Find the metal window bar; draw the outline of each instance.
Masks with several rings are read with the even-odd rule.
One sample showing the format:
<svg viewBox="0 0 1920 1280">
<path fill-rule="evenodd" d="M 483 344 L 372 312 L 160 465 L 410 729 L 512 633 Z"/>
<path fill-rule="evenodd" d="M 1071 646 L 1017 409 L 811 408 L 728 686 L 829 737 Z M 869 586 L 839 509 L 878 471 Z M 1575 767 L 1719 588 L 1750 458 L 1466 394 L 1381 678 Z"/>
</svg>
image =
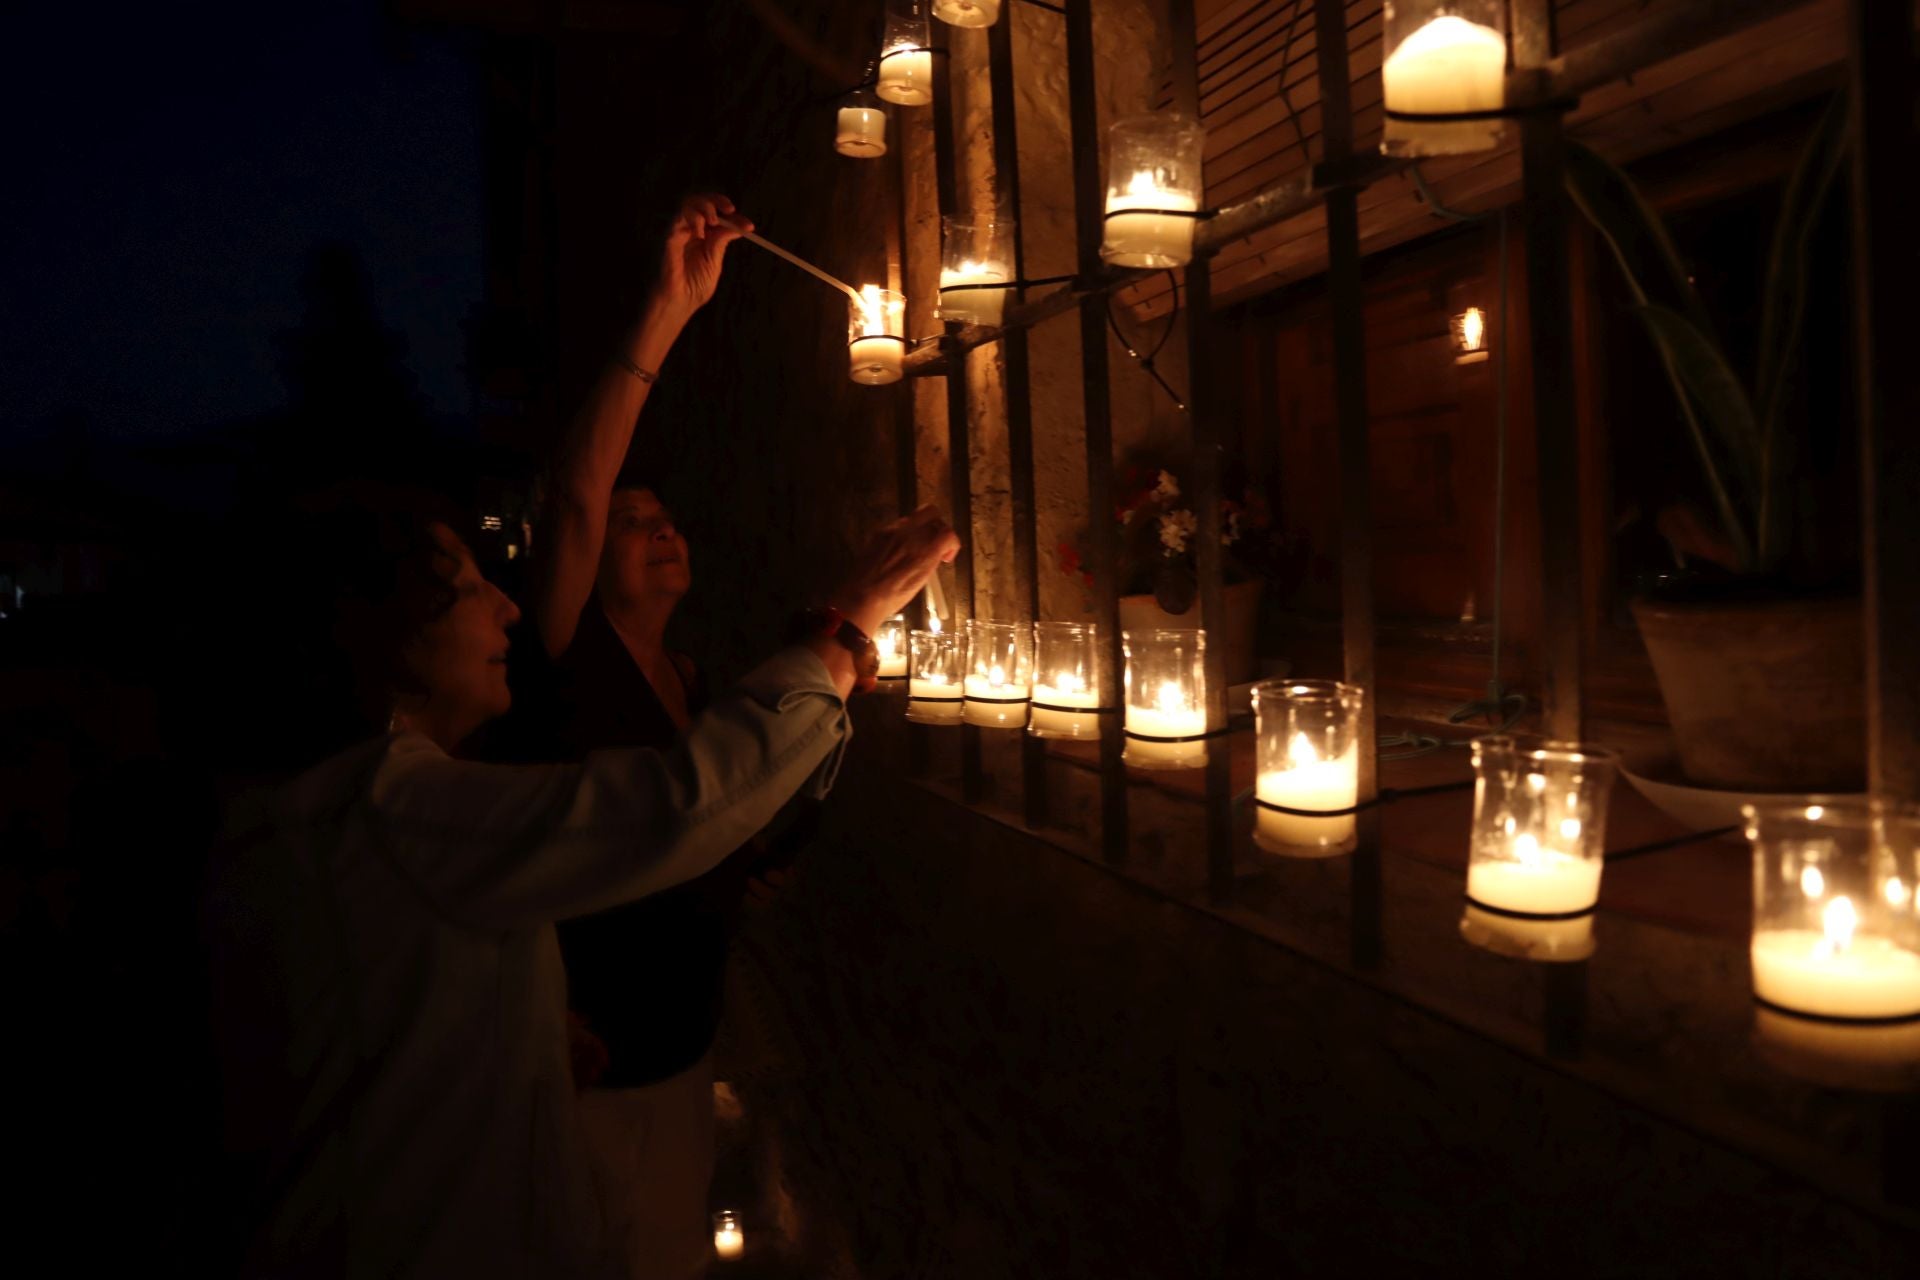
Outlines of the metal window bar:
<svg viewBox="0 0 1920 1280">
<path fill-rule="evenodd" d="M 902 515 L 914 511 L 919 505 L 916 432 L 913 383 L 904 380 L 893 387 L 893 415 L 895 478 L 898 505 Z M 890 161 L 894 171 L 891 196 L 893 206 L 887 232 L 891 260 L 899 265 L 899 291 L 905 292 L 907 229 L 906 216 L 904 147 L 895 146 Z M 933 727 L 907 721 L 907 772 L 913 778 L 925 778 L 931 771 Z M 919 595 L 907 605 L 906 613 L 909 629 L 925 629 L 927 613 L 924 595 Z"/>
</svg>

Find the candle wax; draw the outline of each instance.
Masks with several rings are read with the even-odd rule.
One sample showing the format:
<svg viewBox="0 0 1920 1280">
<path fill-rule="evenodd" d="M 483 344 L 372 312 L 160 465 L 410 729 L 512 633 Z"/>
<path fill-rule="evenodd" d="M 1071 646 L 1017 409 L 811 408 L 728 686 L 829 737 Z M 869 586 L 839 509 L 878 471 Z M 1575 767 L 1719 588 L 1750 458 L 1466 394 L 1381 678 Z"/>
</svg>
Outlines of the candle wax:
<svg viewBox="0 0 1920 1280">
<path fill-rule="evenodd" d="M 1101 254 L 1104 260 L 1120 267 L 1161 268 L 1184 265 L 1192 257 L 1192 241 L 1196 219 L 1151 212 L 1125 212 L 1129 210 L 1197 211 L 1199 204 L 1193 193 L 1160 188 L 1150 173 L 1135 173 L 1124 192 L 1109 193 L 1106 204 L 1107 217 Z"/>
<path fill-rule="evenodd" d="M 932 53 L 925 49 L 908 48 L 885 54 L 879 64 L 875 93 L 884 100 L 906 106 L 925 106 L 932 101 Z"/>
<path fill-rule="evenodd" d="M 1127 764 L 1146 769 L 1180 769 L 1201 767 L 1206 761 L 1207 741 L 1171 742 L 1144 741 L 1130 737 L 1126 739 L 1123 758 Z M 1125 728 L 1131 732 L 1161 737 L 1182 737 L 1206 733 L 1206 713 L 1198 707 L 1167 709 L 1129 706 L 1126 711 Z"/>
<path fill-rule="evenodd" d="M 1357 802 L 1357 747 L 1351 747 L 1337 759 L 1320 760 L 1304 741 L 1290 750 L 1287 768 L 1263 771 L 1257 779 L 1256 798 L 1292 808 L 1330 810 L 1350 808 Z M 1355 815 L 1349 814 L 1326 818 L 1307 817 L 1256 807 L 1256 843 L 1262 848 L 1275 853 L 1335 853 L 1344 851 L 1356 832 Z"/>
<path fill-rule="evenodd" d="M 1468 869 L 1467 896 L 1474 901 L 1500 910 L 1539 915 L 1553 915 L 1588 910 L 1597 903 L 1603 863 L 1599 860 L 1575 857 L 1553 849 L 1535 850 L 1528 858 L 1476 858 Z"/>
<path fill-rule="evenodd" d="M 1035 736 L 1050 738 L 1076 738 L 1097 737 L 1099 733 L 1099 717 L 1092 709 L 1098 706 L 1098 694 L 1084 688 L 1076 675 L 1066 674 L 1056 678 L 1061 684 L 1037 684 L 1032 695 L 1034 703 L 1048 703 L 1058 707 L 1085 708 L 1089 710 L 1061 710 L 1035 705 L 1031 713 L 1031 731 Z"/>
<path fill-rule="evenodd" d="M 1389 110 L 1425 113 L 1444 113 L 1500 109 L 1504 104 L 1506 41 L 1498 31 L 1453 15 L 1436 17 L 1400 43 L 1385 61 L 1383 72 L 1385 105 Z M 1386 120 L 1382 149 L 1393 155 L 1445 155 L 1486 150 L 1498 145 L 1501 121 L 1420 122 Z"/>
<path fill-rule="evenodd" d="M 893 635 L 883 634 L 874 639 L 879 661 L 878 675 L 883 678 L 895 678 L 908 675 L 908 655 L 900 649 Z"/>
<path fill-rule="evenodd" d="M 1006 282 L 1007 273 L 994 265 L 963 262 L 958 268 L 942 270 L 939 310 L 941 318 L 971 324 L 992 326 L 1001 324 L 1008 290 L 1003 288 L 984 288 L 970 289 L 953 287 L 974 284 L 997 284 Z"/>
<path fill-rule="evenodd" d="M 932 680 L 916 677 L 909 681 L 908 719 L 920 723 L 957 724 L 962 721 L 964 703 L 960 700 L 962 691 L 959 687 L 944 680 Z M 952 699 L 949 701 L 928 701 L 922 699 Z"/>
<path fill-rule="evenodd" d="M 1754 992 L 1759 998 L 1786 1009 L 1827 1017 L 1874 1018 L 1920 1015 L 1920 953 L 1900 947 L 1888 938 L 1854 935 L 1844 947 L 1836 947 L 1823 933 L 1809 929 L 1756 930 L 1751 945 Z"/>
<path fill-rule="evenodd" d="M 1586 959 L 1594 953 L 1594 916 L 1587 914 L 1563 920 L 1520 919 L 1482 910 L 1469 902 L 1460 925 L 1462 936 L 1475 945 L 1498 954 L 1531 961 L 1568 962 Z"/>
<path fill-rule="evenodd" d="M 838 110 L 835 149 L 841 154 L 857 158 L 875 158 L 885 154 L 887 149 L 885 138 L 886 116 L 883 111 L 868 107 L 844 107 Z"/>
<path fill-rule="evenodd" d="M 743 1233 L 737 1228 L 719 1228 L 714 1232 L 714 1246 L 716 1255 L 723 1259 L 736 1259 L 744 1253 L 744 1242 Z"/>
<path fill-rule="evenodd" d="M 850 344 L 850 375 L 853 381 L 868 385 L 884 385 L 899 381 L 903 374 L 904 344 L 892 337 L 871 336 L 852 340 Z"/>
<path fill-rule="evenodd" d="M 953 26 L 983 28 L 993 25 L 999 14 L 1001 0 L 933 0 L 932 9 L 933 16 Z"/>
<path fill-rule="evenodd" d="M 994 728 L 1022 728 L 1026 725 L 1028 708 L 1025 701 L 1008 703 L 967 701 L 964 705 L 964 722 L 976 726 Z M 992 681 L 986 677 L 976 674 L 965 677 L 964 692 L 972 698 L 1028 698 L 1029 692 L 1027 685 Z"/>
</svg>

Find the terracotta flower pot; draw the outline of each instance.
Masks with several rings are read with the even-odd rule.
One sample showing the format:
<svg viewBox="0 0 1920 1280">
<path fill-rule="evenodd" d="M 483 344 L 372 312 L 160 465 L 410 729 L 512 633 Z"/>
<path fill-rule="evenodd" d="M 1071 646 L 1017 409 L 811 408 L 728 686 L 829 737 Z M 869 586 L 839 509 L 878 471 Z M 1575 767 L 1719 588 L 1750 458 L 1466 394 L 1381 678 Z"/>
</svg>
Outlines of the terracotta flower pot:
<svg viewBox="0 0 1920 1280">
<path fill-rule="evenodd" d="M 1226 620 L 1225 635 L 1209 634 L 1209 644 L 1222 643 L 1226 646 L 1226 670 L 1230 684 L 1245 683 L 1253 678 L 1256 660 L 1255 635 L 1261 583 L 1256 580 L 1224 586 Z M 1191 629 L 1200 627 L 1198 602 L 1186 614 L 1171 614 L 1162 609 L 1152 594 L 1122 596 L 1119 601 L 1122 630 L 1158 628 Z"/>
<path fill-rule="evenodd" d="M 1700 786 L 1746 791 L 1851 792 L 1864 788 L 1866 746 L 1864 628 L 1858 599 L 1671 604 L 1643 599 L 1632 606 L 1659 682 L 1676 738 L 1681 767 Z"/>
</svg>

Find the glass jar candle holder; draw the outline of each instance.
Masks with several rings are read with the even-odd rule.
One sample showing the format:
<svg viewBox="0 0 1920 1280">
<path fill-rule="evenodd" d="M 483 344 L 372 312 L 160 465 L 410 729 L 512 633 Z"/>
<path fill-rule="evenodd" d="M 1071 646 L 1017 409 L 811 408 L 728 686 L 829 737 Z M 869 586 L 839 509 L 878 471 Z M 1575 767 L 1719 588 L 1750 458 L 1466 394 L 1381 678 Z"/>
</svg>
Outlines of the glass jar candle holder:
<svg viewBox="0 0 1920 1280">
<path fill-rule="evenodd" d="M 1920 916 L 1915 910 L 1917 824 L 1912 810 L 1885 806 L 1876 812 L 1861 803 L 1801 803 L 1748 806 L 1743 810 L 1754 855 L 1754 920 L 1751 951 L 1754 996 L 1763 1005 L 1785 1014 L 1840 1023 L 1888 1023 L 1920 1019 Z"/>
<path fill-rule="evenodd" d="M 1284 856 L 1307 857 L 1332 856 L 1354 848 L 1357 823 L 1353 811 L 1358 796 L 1359 726 L 1364 693 L 1358 685 L 1322 680 L 1283 680 L 1261 683 L 1254 690 L 1258 752 L 1255 841 L 1262 850 Z"/>
<path fill-rule="evenodd" d="M 1097 739 L 1100 734 L 1097 628 L 1091 624 L 1064 622 L 1039 622 L 1034 625 L 1035 649 L 1035 682 L 1032 695 L 1029 731 L 1036 738 Z"/>
<path fill-rule="evenodd" d="M 984 728 L 1020 729 L 1026 727 L 1032 678 L 1032 639 L 1028 624 L 970 620 L 965 624 L 966 664 L 964 722 Z"/>
<path fill-rule="evenodd" d="M 1206 764 L 1208 731 L 1204 664 L 1205 632 L 1191 629 L 1145 629 L 1123 631 L 1125 660 L 1125 763 L 1139 768 L 1161 770 L 1198 768 Z"/>
<path fill-rule="evenodd" d="M 962 722 L 964 691 L 964 646 L 962 633 L 956 631 L 913 630 L 910 634 L 910 655 L 907 718 L 916 723 L 956 726 Z"/>
<path fill-rule="evenodd" d="M 943 221 L 943 262 L 940 279 L 939 312 L 941 319 L 975 325 L 994 326 L 1001 324 L 1008 294 L 1012 291 L 1011 254 L 1012 224 L 947 217 Z"/>
<path fill-rule="evenodd" d="M 1114 266 L 1157 269 L 1183 266 L 1190 261 L 1203 190 L 1202 167 L 1203 129 L 1197 121 L 1177 113 L 1161 113 L 1120 119 L 1109 128 L 1107 156 L 1107 191 L 1102 259 Z"/>
<path fill-rule="evenodd" d="M 1569 961 L 1587 958 L 1593 951 L 1592 914 L 1597 904 L 1604 863 L 1606 817 L 1616 766 L 1615 754 L 1602 747 L 1563 743 L 1523 746 L 1510 737 L 1490 736 L 1474 741 L 1475 803 L 1462 932 L 1471 942 L 1501 953 L 1534 960 Z"/>
<path fill-rule="evenodd" d="M 849 334 L 850 376 L 856 383 L 885 386 L 902 378 L 907 344 L 904 334 L 905 318 L 904 295 L 872 285 L 865 285 L 858 300 L 849 300 Z"/>
<path fill-rule="evenodd" d="M 897 615 L 881 623 L 872 638 L 879 658 L 878 676 L 883 688 L 897 687 L 907 681 L 909 662 L 909 636 L 904 616 Z"/>
<path fill-rule="evenodd" d="M 1395 156 L 1435 156 L 1490 150 L 1500 144 L 1503 128 L 1497 113 L 1504 109 L 1507 50 L 1504 0 L 1389 0 L 1385 6 L 1383 83 L 1386 117 L 1381 150 Z"/>
<path fill-rule="evenodd" d="M 840 101 L 836 115 L 835 151 L 842 155 L 858 159 L 873 159 L 884 155 L 887 150 L 886 136 L 887 116 L 886 110 L 877 96 L 860 88 L 844 96 Z"/>
<path fill-rule="evenodd" d="M 723 1260 L 739 1259 L 744 1253 L 744 1231 L 737 1214 L 731 1210 L 723 1210 L 712 1214 L 714 1250 L 716 1257 Z"/>
<path fill-rule="evenodd" d="M 998 18 L 1002 0 L 933 0 L 932 9 L 933 16 L 953 26 L 965 28 L 984 28 L 992 26 Z"/>
<path fill-rule="evenodd" d="M 932 51 L 928 18 L 923 5 L 913 0 L 889 0 L 875 90 L 880 99 L 902 106 L 924 106 L 932 101 Z"/>
</svg>

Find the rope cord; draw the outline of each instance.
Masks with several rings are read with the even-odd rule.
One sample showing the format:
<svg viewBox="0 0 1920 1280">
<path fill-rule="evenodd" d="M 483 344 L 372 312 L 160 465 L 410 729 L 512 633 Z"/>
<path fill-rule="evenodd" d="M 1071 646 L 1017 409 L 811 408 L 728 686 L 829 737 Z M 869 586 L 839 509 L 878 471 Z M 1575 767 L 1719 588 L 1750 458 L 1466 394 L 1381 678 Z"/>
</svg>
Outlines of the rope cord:
<svg viewBox="0 0 1920 1280">
<path fill-rule="evenodd" d="M 1164 347 L 1177 323 L 1180 312 L 1180 290 L 1178 276 L 1169 268 L 1167 274 L 1172 292 L 1173 304 L 1166 323 L 1152 349 L 1144 357 L 1139 353 L 1121 330 L 1114 312 L 1112 294 L 1107 295 L 1106 314 L 1111 331 L 1130 357 L 1136 360 L 1170 398 L 1180 412 L 1186 412 L 1188 407 L 1185 400 L 1159 372 L 1155 364 L 1155 359 Z"/>
</svg>

